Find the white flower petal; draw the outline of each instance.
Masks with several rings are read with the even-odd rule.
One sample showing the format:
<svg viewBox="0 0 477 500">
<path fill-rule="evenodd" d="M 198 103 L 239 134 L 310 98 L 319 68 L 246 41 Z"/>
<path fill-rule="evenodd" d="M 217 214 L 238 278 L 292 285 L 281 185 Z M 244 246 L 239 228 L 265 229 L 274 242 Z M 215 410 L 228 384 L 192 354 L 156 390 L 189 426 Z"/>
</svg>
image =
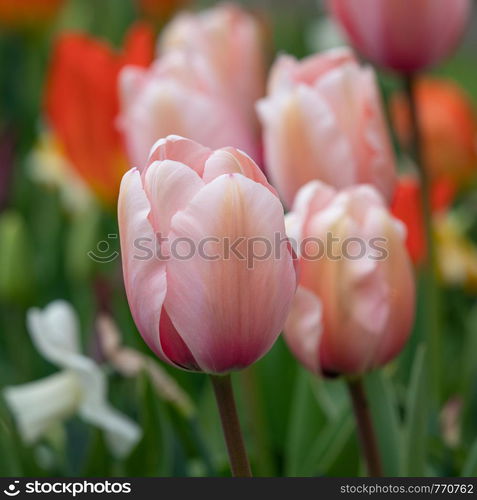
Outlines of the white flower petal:
<svg viewBox="0 0 477 500">
<path fill-rule="evenodd" d="M 68 368 L 69 362 L 69 357 L 80 352 L 79 339 L 79 331 L 78 320 L 75 312 L 71 305 L 65 301 L 58 300 L 51 303 L 43 310 L 35 308 L 29 310 L 27 314 L 27 325 L 33 341 L 38 351 L 48 360 L 59 367 Z"/>
<path fill-rule="evenodd" d="M 27 443 L 33 443 L 37 440 L 52 426 L 71 416 L 76 412 L 82 396 L 82 390 L 75 372 L 63 371 L 45 378 L 18 386 L 5 388 L 3 392 L 6 402 L 12 413 L 17 424 L 22 439 Z"/>
<path fill-rule="evenodd" d="M 80 404 L 79 414 L 88 422 L 100 428 L 105 431 L 107 441 L 112 453 L 116 456 L 120 458 L 127 456 L 140 439 L 142 435 L 142 432 L 138 425 L 126 416 L 112 407 L 107 401 L 107 380 L 105 375 L 99 367 L 90 359 L 84 357 L 82 368 L 77 371 L 81 383 L 83 388 L 83 399 Z"/>
</svg>

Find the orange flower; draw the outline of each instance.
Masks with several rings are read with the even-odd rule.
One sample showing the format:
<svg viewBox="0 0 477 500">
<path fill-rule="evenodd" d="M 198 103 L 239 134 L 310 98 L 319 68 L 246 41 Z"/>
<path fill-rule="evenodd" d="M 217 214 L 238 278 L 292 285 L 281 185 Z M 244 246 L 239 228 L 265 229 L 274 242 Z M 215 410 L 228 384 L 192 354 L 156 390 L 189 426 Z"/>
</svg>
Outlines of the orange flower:
<svg viewBox="0 0 477 500">
<path fill-rule="evenodd" d="M 152 61 L 154 41 L 152 32 L 147 25 L 138 24 L 129 32 L 122 54 L 116 53 L 106 44 L 84 34 L 70 33 L 61 36 L 57 41 L 53 53 L 46 94 L 46 111 L 49 123 L 71 164 L 94 192 L 106 203 L 113 204 L 116 200 L 122 175 L 127 169 L 127 162 L 124 150 L 122 137 L 116 126 L 116 119 L 119 111 L 118 76 L 120 69 L 127 64 L 146 66 Z"/>
<path fill-rule="evenodd" d="M 463 90 L 453 82 L 447 80 L 426 78 L 418 82 L 417 91 L 417 101 L 420 125 L 421 126 L 426 167 L 433 178 L 445 177 L 454 181 L 459 186 L 475 174 L 477 167 L 477 119 L 469 99 Z M 392 98 L 392 112 L 395 125 L 399 136 L 404 145 L 408 143 L 410 124 L 408 108 L 403 95 L 399 94 Z"/>
<path fill-rule="evenodd" d="M 419 181 L 413 175 L 405 175 L 399 179 L 391 209 L 393 215 L 404 223 L 407 229 L 406 245 L 411 258 L 415 264 L 419 264 L 424 258 L 426 251 L 426 243 Z M 441 213 L 447 209 L 453 201 L 455 191 L 454 184 L 445 179 L 433 183 L 431 199 L 433 214 Z"/>
<path fill-rule="evenodd" d="M 15 27 L 35 24 L 52 19 L 63 4 L 65 0 L 0 0 L 0 22 L 2 25 Z"/>
</svg>

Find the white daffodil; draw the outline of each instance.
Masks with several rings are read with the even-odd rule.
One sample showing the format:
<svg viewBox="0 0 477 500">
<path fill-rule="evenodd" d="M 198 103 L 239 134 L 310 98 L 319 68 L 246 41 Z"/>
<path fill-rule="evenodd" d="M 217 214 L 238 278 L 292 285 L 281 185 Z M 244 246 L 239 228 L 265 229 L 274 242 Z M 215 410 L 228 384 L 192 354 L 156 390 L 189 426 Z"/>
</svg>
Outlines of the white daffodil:
<svg viewBox="0 0 477 500">
<path fill-rule="evenodd" d="M 34 345 L 43 357 L 63 370 L 46 378 L 19 386 L 9 387 L 4 390 L 4 395 L 16 421 L 23 440 L 27 443 L 33 443 L 54 425 L 77 413 L 84 420 L 102 429 L 112 453 L 119 458 L 127 456 L 141 437 L 141 431 L 137 424 L 120 412 L 111 407 L 107 400 L 107 381 L 104 373 L 94 361 L 81 353 L 79 342 L 79 327 L 77 317 L 71 305 L 64 301 L 54 301 L 43 310 L 35 309 L 28 310 L 27 323 Z"/>
</svg>

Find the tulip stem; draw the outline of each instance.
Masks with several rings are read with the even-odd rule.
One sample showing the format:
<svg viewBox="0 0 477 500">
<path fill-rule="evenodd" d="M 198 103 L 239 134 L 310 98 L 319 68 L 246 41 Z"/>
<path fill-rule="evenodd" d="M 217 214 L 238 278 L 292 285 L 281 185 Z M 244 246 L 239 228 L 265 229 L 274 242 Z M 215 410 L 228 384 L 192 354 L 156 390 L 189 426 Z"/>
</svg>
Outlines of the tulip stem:
<svg viewBox="0 0 477 500">
<path fill-rule="evenodd" d="M 351 399 L 355 416 L 358 434 L 362 452 L 366 461 L 368 473 L 368 477 L 382 477 L 383 475 L 380 455 L 376 437 L 365 391 L 361 377 L 347 380 L 347 384 Z"/>
<path fill-rule="evenodd" d="M 440 349 L 439 345 L 438 290 L 438 285 L 436 271 L 436 258 L 432 222 L 431 184 L 425 162 L 423 153 L 421 132 L 419 123 L 418 106 L 415 87 L 416 81 L 415 75 L 406 75 L 404 79 L 404 84 L 409 106 L 411 122 L 411 142 L 409 152 L 418 170 L 421 182 L 422 206 L 426 240 L 426 258 L 423 273 L 425 288 L 425 312 L 427 320 L 427 338 L 430 356 L 429 376 L 433 383 L 432 389 L 434 397 L 438 398 L 439 392 L 439 369 Z"/>
<path fill-rule="evenodd" d="M 250 466 L 244 442 L 236 407 L 232 384 L 230 375 L 222 376 L 210 375 L 220 415 L 224 437 L 227 447 L 232 473 L 234 477 L 252 477 Z"/>
<path fill-rule="evenodd" d="M 421 182 L 422 204 L 425 225 L 427 254 L 426 262 L 429 267 L 434 265 L 434 251 L 432 227 L 431 189 L 429 176 L 425 167 L 422 145 L 422 141 L 419 123 L 417 102 L 415 88 L 415 78 L 411 75 L 405 77 L 405 89 L 409 105 L 411 129 L 411 140 L 409 152 L 418 170 Z"/>
</svg>

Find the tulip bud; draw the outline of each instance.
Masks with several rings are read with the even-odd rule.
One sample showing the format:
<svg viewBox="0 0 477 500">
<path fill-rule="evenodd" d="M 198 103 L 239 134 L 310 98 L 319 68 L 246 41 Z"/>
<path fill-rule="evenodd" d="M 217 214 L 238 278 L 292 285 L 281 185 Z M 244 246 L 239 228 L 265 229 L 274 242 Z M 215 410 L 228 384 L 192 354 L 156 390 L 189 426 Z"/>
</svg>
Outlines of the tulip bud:
<svg viewBox="0 0 477 500">
<path fill-rule="evenodd" d="M 292 351 L 305 366 L 314 372 L 330 376 L 345 374 L 350 375 L 362 373 L 385 364 L 397 355 L 404 345 L 411 331 L 414 315 L 414 282 L 412 268 L 404 245 L 402 224 L 390 215 L 381 196 L 371 186 L 361 185 L 339 192 L 316 181 L 307 185 L 299 192 L 292 211 L 287 217 L 287 229 L 298 241 L 301 270 L 300 283 L 291 311 L 285 326 L 285 338 Z"/>
<path fill-rule="evenodd" d="M 146 343 L 161 359 L 174 366 L 211 373 L 224 373 L 246 367 L 264 355 L 272 346 L 281 330 L 295 291 L 296 281 L 292 255 L 285 233 L 283 209 L 277 196 L 256 164 L 245 154 L 230 147 L 213 151 L 189 140 L 174 135 L 157 142 L 153 148 L 147 166 L 141 174 L 136 168 L 125 174 L 121 184 L 118 211 L 124 279 L 129 303 L 134 320 Z"/>
<path fill-rule="evenodd" d="M 378 65 L 403 73 L 413 73 L 438 63 L 452 52 L 461 36 L 470 13 L 471 0 L 413 0 L 412 2 L 400 0 L 328 0 L 332 13 L 341 24 L 352 45 L 369 60 Z"/>
<path fill-rule="evenodd" d="M 340 189 L 359 183 L 373 184 L 383 195 L 387 201 L 391 200 L 396 178 L 394 159 L 373 70 L 359 65 L 350 51 L 346 49 L 336 49 L 298 61 L 290 56 L 281 56 L 273 66 L 269 82 L 268 97 L 258 102 L 258 110 L 264 129 L 265 164 L 272 180 L 287 206 L 291 206 L 296 192 L 309 181 L 316 179 Z"/>
</svg>

